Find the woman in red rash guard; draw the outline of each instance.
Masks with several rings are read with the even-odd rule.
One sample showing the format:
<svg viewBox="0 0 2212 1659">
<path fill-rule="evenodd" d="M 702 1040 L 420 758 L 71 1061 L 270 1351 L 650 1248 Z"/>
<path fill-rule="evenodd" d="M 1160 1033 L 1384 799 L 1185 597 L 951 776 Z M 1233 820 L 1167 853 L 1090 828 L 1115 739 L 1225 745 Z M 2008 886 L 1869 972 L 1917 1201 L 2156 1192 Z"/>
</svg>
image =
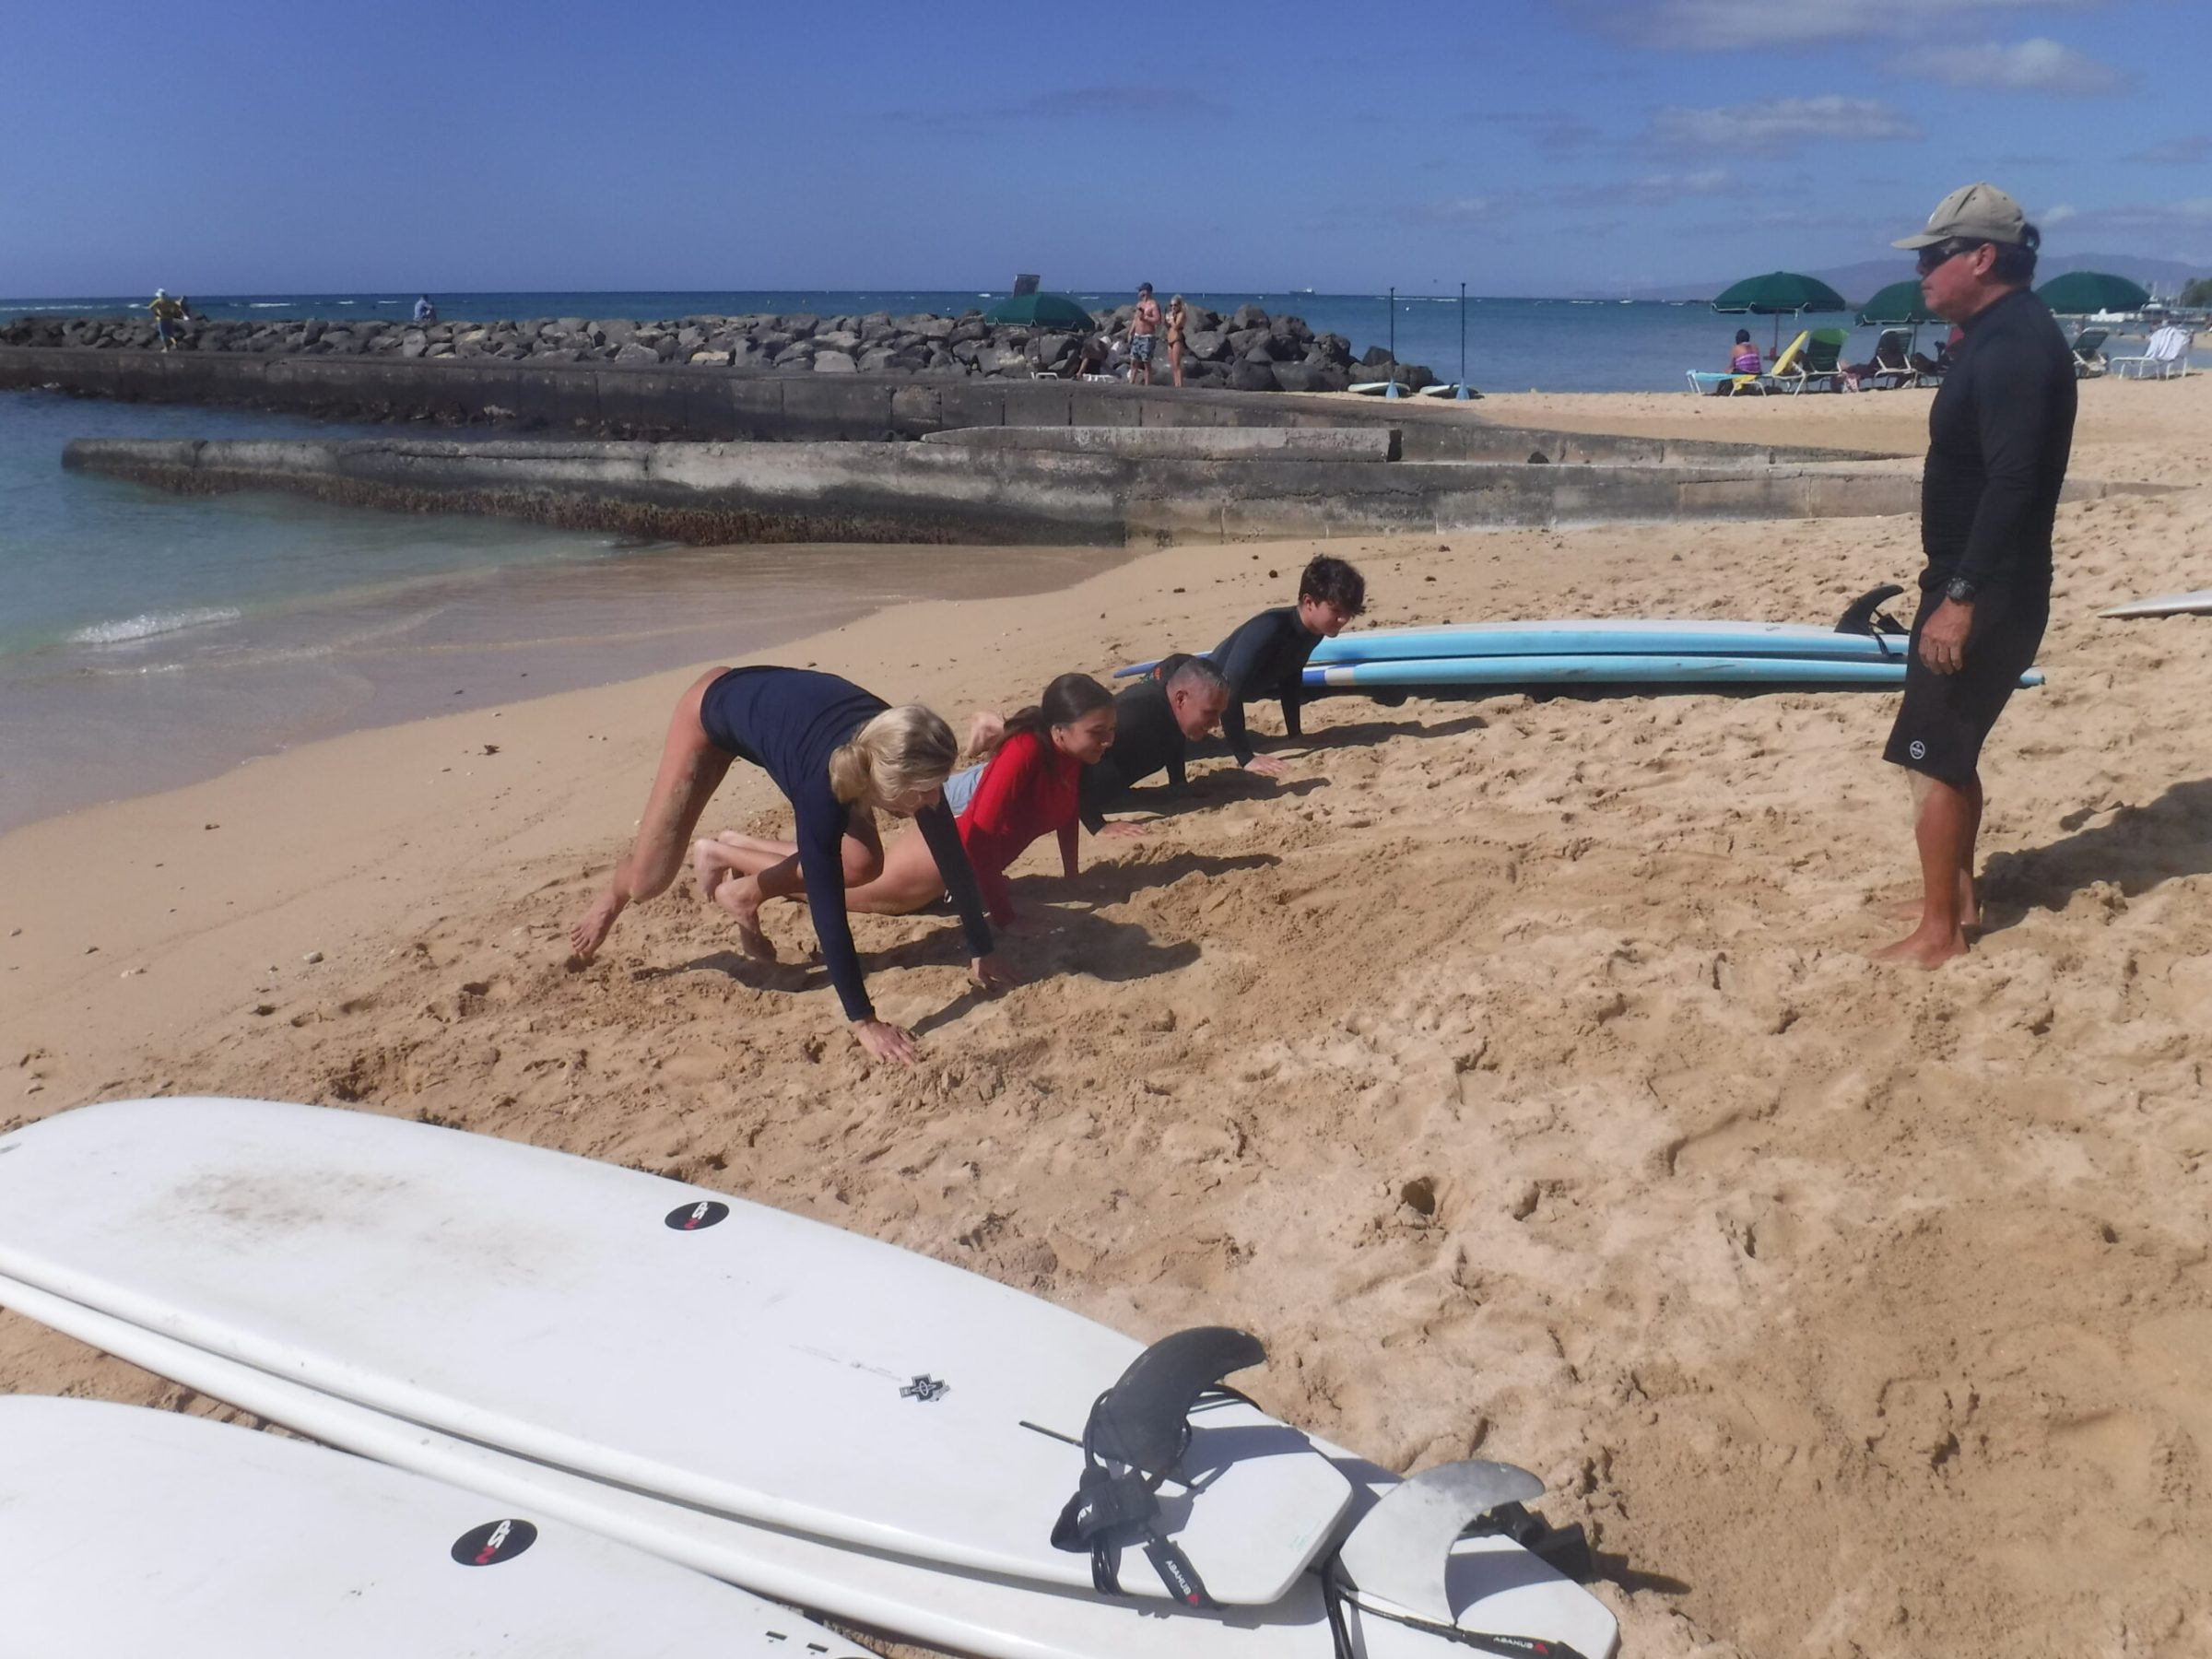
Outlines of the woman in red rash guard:
<svg viewBox="0 0 2212 1659">
<path fill-rule="evenodd" d="M 1065 876 L 1077 874 L 1077 783 L 1083 767 L 1096 762 L 1112 745 L 1116 714 L 1111 692 L 1085 674 L 1070 673 L 1053 679 L 1037 705 L 1018 712 L 996 729 L 991 716 L 978 716 L 977 730 L 992 734 L 979 748 L 984 759 L 947 780 L 946 795 L 993 924 L 1016 934 L 1044 931 L 1016 914 L 1006 871 L 1031 842 L 1049 832 L 1058 836 Z M 935 900 L 947 890 L 930 850 L 919 835 L 909 832 L 886 851 L 881 875 L 844 895 L 847 911 L 905 915 Z M 790 857 L 791 844 L 724 831 L 719 837 L 694 843 L 694 869 L 702 889 L 713 899 L 730 873 L 746 874 Z"/>
</svg>

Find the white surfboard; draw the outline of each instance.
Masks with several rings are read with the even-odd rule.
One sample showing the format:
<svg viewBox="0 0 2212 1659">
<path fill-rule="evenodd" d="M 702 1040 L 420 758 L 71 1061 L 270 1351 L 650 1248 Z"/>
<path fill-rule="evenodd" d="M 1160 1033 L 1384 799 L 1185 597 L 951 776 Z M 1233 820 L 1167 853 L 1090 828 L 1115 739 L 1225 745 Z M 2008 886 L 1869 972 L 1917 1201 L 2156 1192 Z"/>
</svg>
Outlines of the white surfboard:
<svg viewBox="0 0 2212 1659">
<path fill-rule="evenodd" d="M 2098 614 L 2102 618 L 2123 619 L 2147 618 L 2187 614 L 2212 614 L 2212 588 L 2169 595 L 2143 598 L 2104 609 Z"/>
<path fill-rule="evenodd" d="M 0 1137 L 0 1273 L 366 1406 L 594 1477 L 836 1541 L 1007 1576 L 1089 1587 L 1090 1555 L 1053 1547 L 1051 1531 L 1085 1467 L 1078 1443 L 1094 1401 L 1144 1349 L 1131 1338 L 975 1275 L 827 1226 L 662 1179 L 518 1144 L 359 1112 L 265 1102 L 175 1098 L 88 1106 Z M 1238 1400 L 1194 1412 L 1181 1480 L 1160 1488 L 1161 1527 L 1222 1604 L 1275 1602 L 1328 1541 L 1353 1498 L 1348 1481 L 1301 1434 Z M 1165 1596 L 1162 1578 L 1133 1549 L 1121 1575 L 1131 1594 Z"/>
<path fill-rule="evenodd" d="M 155 1654 L 169 1659 L 685 1659 L 767 1655 L 860 1659 L 867 1651 L 824 1627 L 704 1576 L 538 1512 L 310 1444 L 169 1412 L 75 1399 L 0 1395 L 0 1569 L 6 1585 L 0 1615 L 0 1651 L 12 1655 Z"/>
<path fill-rule="evenodd" d="M 1320 1574 L 1307 1571 L 1276 1605 L 1215 1616 L 950 1570 L 872 1552 L 847 1549 L 609 1485 L 439 1433 L 206 1351 L 2 1277 L 0 1304 L 143 1368 L 329 1443 L 480 1494 L 512 1509 L 565 1521 L 747 1588 L 923 1642 L 997 1659 L 1335 1659 Z M 1618 1626 L 1606 1606 L 1509 1540 L 1494 1535 L 1460 1540 L 1432 1553 L 1401 1530 L 1385 1538 L 1368 1536 L 1364 1518 L 1409 1488 L 1377 1467 L 1324 1446 L 1356 1484 L 1359 1521 L 1344 1551 L 1359 1590 L 1344 1614 L 1356 1653 L 1371 1659 L 1459 1659 L 1467 1651 L 1449 1639 L 1361 1609 L 1362 1601 L 1433 1618 L 1438 1590 L 1418 1581 L 1441 1573 L 1445 1616 L 1464 1630 L 1563 1645 L 1588 1659 L 1613 1659 Z"/>
</svg>

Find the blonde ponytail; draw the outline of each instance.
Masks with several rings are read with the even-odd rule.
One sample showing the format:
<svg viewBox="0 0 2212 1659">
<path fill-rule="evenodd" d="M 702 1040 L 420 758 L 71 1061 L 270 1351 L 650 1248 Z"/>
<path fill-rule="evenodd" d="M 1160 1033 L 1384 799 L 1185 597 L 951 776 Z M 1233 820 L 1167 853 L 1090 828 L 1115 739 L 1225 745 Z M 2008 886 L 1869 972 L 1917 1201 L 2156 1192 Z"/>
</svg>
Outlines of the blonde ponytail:
<svg viewBox="0 0 2212 1659">
<path fill-rule="evenodd" d="M 841 802 L 873 806 L 942 785 L 958 759 L 958 743 L 947 721 L 924 705 L 911 704 L 888 709 L 869 720 L 830 758 L 830 773 L 833 793 Z"/>
</svg>

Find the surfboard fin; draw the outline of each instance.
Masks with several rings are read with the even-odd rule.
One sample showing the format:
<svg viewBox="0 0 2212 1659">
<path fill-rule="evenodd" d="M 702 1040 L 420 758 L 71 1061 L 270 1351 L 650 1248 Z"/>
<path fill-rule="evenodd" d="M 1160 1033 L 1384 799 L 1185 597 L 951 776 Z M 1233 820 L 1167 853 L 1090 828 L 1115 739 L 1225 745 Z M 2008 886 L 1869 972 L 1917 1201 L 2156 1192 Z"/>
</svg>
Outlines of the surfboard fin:
<svg viewBox="0 0 2212 1659">
<path fill-rule="evenodd" d="M 1198 1327 L 1171 1335 L 1147 1347 L 1093 1405 L 1083 1437 L 1085 1465 L 1079 1485 L 1054 1524 L 1051 1541 L 1056 1548 L 1090 1553 L 1094 1587 L 1102 1594 L 1124 1594 L 1116 1564 L 1121 1542 L 1138 1543 L 1172 1598 L 1189 1606 L 1209 1608 L 1217 1606 L 1187 1555 L 1160 1531 L 1157 1488 L 1176 1467 L 1189 1441 L 1188 1413 L 1225 1375 L 1264 1361 L 1266 1352 L 1254 1336 L 1228 1327 Z"/>
<path fill-rule="evenodd" d="M 1432 1467 L 1388 1490 L 1356 1525 L 1337 1553 L 1336 1565 L 1353 1586 L 1445 1627 L 1454 1623 L 1446 1580 L 1450 1549 L 1472 1523 L 1502 1505 L 1527 1501 L 1544 1492 L 1543 1481 L 1524 1469 L 1500 1462 L 1472 1460 Z"/>
<path fill-rule="evenodd" d="M 1189 1441 L 1188 1414 L 1203 1394 L 1230 1373 L 1265 1362 L 1266 1351 L 1255 1337 L 1230 1327 L 1197 1327 L 1172 1334 L 1147 1347 L 1094 1405 L 1085 1439 L 1095 1454 L 1133 1467 L 1156 1479 L 1172 1471 Z"/>
<path fill-rule="evenodd" d="M 1834 629 L 1838 633 L 1866 636 L 1902 635 L 1910 631 L 1894 618 L 1881 612 L 1880 606 L 1906 591 L 1900 584 L 1886 583 L 1870 590 L 1852 601 L 1839 619 Z"/>
</svg>

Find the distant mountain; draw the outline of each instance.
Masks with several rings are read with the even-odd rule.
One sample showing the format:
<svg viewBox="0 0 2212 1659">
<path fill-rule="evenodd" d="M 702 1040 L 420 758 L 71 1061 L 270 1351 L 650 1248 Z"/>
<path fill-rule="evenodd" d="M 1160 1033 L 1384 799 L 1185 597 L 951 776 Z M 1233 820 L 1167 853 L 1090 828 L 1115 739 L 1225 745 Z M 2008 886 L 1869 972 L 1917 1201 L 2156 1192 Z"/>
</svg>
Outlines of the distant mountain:
<svg viewBox="0 0 2212 1659">
<path fill-rule="evenodd" d="M 2048 255 L 2038 263 L 2038 282 L 2076 270 L 2088 269 L 2124 276 L 2170 297 L 2204 270 L 2177 261 L 2113 253 Z M 1870 297 L 1885 285 L 1912 276 L 1911 255 L 1901 252 L 1889 258 L 1870 260 L 1810 272 L 1855 304 Z M 1633 298 L 1653 300 L 1706 300 L 1739 278 L 1732 277 L 1718 281 L 1638 288 Z M 1573 298 L 1621 298 L 1620 294 L 1583 290 Z"/>
</svg>

